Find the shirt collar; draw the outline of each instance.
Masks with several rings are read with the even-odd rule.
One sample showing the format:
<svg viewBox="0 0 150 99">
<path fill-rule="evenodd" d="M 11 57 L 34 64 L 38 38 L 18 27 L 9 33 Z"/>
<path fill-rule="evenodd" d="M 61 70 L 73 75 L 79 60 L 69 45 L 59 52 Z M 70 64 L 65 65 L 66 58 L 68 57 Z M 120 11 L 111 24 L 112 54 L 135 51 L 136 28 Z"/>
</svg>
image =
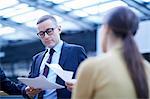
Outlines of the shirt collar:
<svg viewBox="0 0 150 99">
<path fill-rule="evenodd" d="M 52 49 L 54 49 L 56 53 L 61 52 L 62 44 L 63 46 L 63 41 L 61 39 L 58 44 Z M 49 53 L 50 49 L 50 48 L 47 47 L 46 49 L 47 49 Z"/>
</svg>

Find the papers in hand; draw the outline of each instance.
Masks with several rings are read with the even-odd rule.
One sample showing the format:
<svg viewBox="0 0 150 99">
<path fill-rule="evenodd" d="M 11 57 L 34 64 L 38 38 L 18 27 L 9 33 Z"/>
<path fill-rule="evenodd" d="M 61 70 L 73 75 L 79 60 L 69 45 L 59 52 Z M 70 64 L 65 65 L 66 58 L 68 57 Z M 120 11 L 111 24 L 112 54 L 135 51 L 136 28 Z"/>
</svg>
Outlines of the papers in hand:
<svg viewBox="0 0 150 99">
<path fill-rule="evenodd" d="M 70 83 L 74 84 L 78 81 L 76 79 L 72 79 L 69 81 L 67 82 Z"/>
<path fill-rule="evenodd" d="M 31 87 L 36 88 L 41 88 L 42 90 L 53 89 L 60 89 L 65 87 L 56 83 L 53 83 L 48 81 L 45 76 L 41 75 L 39 77 L 33 78 L 28 78 L 18 77 L 18 81 L 19 80 L 23 83 Z"/>
<path fill-rule="evenodd" d="M 71 71 L 69 71 L 63 70 L 59 64 L 51 64 L 45 63 L 48 67 L 52 69 L 60 78 L 66 82 L 68 82 L 72 81 L 73 72 Z"/>
</svg>

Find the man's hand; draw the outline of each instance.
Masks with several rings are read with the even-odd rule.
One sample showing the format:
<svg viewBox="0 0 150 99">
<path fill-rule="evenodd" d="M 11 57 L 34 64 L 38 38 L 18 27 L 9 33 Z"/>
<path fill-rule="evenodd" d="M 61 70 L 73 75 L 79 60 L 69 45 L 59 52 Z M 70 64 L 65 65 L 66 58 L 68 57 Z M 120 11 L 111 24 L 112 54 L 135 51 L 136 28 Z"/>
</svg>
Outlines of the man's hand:
<svg viewBox="0 0 150 99">
<path fill-rule="evenodd" d="M 32 87 L 29 87 L 29 86 L 25 88 L 26 93 L 29 97 L 33 97 L 42 91 L 42 89 L 36 88 L 36 89 Z"/>
<path fill-rule="evenodd" d="M 65 82 L 65 86 L 66 85 L 68 90 L 71 91 L 73 90 L 74 86 L 76 83 L 76 79 L 73 79 L 69 82 Z"/>
<path fill-rule="evenodd" d="M 74 84 L 69 82 L 66 82 L 65 85 L 66 85 L 68 90 L 71 91 L 72 91 L 72 90 L 74 86 Z"/>
</svg>

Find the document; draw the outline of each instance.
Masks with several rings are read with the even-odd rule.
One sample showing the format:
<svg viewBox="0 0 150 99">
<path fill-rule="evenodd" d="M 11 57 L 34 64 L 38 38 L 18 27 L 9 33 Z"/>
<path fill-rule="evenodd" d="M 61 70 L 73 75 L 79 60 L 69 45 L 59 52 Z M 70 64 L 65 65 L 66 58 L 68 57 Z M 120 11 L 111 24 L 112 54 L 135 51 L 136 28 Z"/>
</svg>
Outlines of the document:
<svg viewBox="0 0 150 99">
<path fill-rule="evenodd" d="M 34 88 L 41 88 L 42 90 L 53 89 L 60 89 L 65 87 L 56 83 L 53 83 L 48 81 L 45 76 L 41 75 L 38 77 L 34 78 L 30 78 L 18 77 L 18 81 L 19 80 L 23 83 Z"/>
<path fill-rule="evenodd" d="M 70 83 L 74 84 L 78 81 L 76 79 L 72 79 L 69 81 L 67 82 Z"/>
<path fill-rule="evenodd" d="M 66 82 L 71 82 L 75 80 L 72 80 L 73 74 L 73 73 L 74 72 L 70 71 L 63 70 L 59 64 L 51 64 L 45 63 L 50 69 L 51 67 L 51 71 L 52 69 L 60 78 Z"/>
</svg>

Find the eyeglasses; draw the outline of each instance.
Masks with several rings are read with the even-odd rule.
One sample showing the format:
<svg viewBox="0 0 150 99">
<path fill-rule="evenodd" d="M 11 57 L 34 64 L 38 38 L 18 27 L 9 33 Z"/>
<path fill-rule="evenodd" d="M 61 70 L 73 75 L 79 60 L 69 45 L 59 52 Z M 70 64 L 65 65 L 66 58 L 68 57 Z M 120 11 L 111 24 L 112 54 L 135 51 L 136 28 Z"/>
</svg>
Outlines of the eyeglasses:
<svg viewBox="0 0 150 99">
<path fill-rule="evenodd" d="M 47 29 L 45 30 L 47 31 L 41 31 L 38 33 L 37 34 L 39 37 L 44 38 L 46 32 L 48 36 L 49 35 L 52 35 L 54 32 L 55 28 L 49 28 Z"/>
</svg>

